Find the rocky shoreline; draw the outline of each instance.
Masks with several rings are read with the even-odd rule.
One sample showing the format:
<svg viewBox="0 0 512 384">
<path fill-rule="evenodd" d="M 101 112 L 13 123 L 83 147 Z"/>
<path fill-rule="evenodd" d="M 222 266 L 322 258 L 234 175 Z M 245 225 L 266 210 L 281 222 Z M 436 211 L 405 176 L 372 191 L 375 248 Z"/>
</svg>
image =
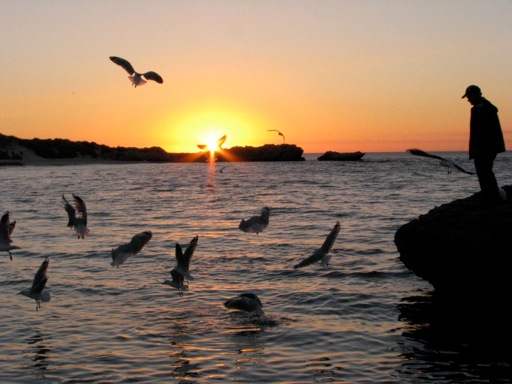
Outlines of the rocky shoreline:
<svg viewBox="0 0 512 384">
<path fill-rule="evenodd" d="M 169 153 L 159 147 L 142 148 L 126 147 L 110 147 L 92 142 L 75 142 L 63 139 L 22 139 L 12 136 L 0 135 L 0 165 L 10 166 L 29 165 L 51 165 L 116 163 L 137 162 L 152 162 L 156 163 L 175 162 L 203 162 L 208 161 L 209 152 L 183 153 Z M 303 149 L 295 145 L 287 144 L 275 145 L 268 144 L 258 147 L 247 146 L 222 149 L 216 152 L 216 161 L 244 162 L 251 161 L 304 161 Z"/>
</svg>

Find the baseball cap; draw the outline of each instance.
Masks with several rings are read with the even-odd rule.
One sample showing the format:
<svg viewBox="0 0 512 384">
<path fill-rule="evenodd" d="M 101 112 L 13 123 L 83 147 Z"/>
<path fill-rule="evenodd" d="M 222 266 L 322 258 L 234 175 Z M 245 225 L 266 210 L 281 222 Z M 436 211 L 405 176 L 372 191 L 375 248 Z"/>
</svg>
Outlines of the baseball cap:
<svg viewBox="0 0 512 384">
<path fill-rule="evenodd" d="M 480 95 L 482 94 L 480 89 L 478 86 L 474 85 L 471 85 L 467 87 L 465 93 L 462 97 L 463 98 L 467 97 L 469 95 Z"/>
</svg>

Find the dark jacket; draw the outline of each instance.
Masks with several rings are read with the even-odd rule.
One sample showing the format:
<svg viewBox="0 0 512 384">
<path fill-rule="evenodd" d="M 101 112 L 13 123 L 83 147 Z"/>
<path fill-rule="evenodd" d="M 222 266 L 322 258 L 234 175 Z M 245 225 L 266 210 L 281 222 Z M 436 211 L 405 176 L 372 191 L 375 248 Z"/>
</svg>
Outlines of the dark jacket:
<svg viewBox="0 0 512 384">
<path fill-rule="evenodd" d="M 486 99 L 482 97 L 478 104 L 474 105 L 471 110 L 470 127 L 469 154 L 469 159 L 481 156 L 494 156 L 499 153 L 505 152 L 505 145 L 498 115 L 498 109 Z"/>
</svg>

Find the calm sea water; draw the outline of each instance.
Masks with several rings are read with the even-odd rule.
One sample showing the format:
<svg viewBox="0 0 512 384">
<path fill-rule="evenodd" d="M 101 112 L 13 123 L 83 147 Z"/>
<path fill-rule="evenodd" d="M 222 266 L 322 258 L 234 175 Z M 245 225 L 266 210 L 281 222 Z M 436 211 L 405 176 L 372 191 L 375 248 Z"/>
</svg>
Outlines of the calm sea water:
<svg viewBox="0 0 512 384">
<path fill-rule="evenodd" d="M 439 205 L 478 192 L 477 176 L 448 172 L 435 161 L 403 153 L 367 154 L 362 162 L 320 162 L 311 154 L 306 162 L 203 164 L 135 164 L 1 167 L 1 211 L 9 210 L 17 225 L 12 238 L 23 249 L 13 251 L 13 262 L 3 252 L 1 261 L 0 382 L 5 383 L 229 383 L 458 383 L 511 382 L 510 348 L 496 349 L 495 324 L 443 312 L 436 304 L 431 286 L 402 266 L 393 239 L 398 227 Z M 177 290 L 162 284 L 175 264 L 174 243 L 187 244 L 196 234 L 200 239 L 191 263 L 190 290 L 180 296 Z M 80 241 L 66 225 L 67 217 L 61 203 L 61 194 L 82 196 L 88 206 L 90 237 Z M 46 255 L 50 257 L 49 283 L 52 299 L 37 312 L 34 300 L 16 294 L 30 285 L 36 271 Z M 118 268 L 111 267 L 110 250 L 145 229 L 153 231 L 153 237 L 140 254 Z M 297 271 L 292 268 L 321 244 L 338 219 L 342 228 L 333 249 L 330 267 L 313 265 Z M 266 314 L 262 320 L 225 309 L 222 302 L 243 292 L 255 292 L 262 300 Z M 244 233 L 237 228 L 240 220 L 257 214 L 264 205 L 271 207 L 270 226 L 260 235 Z M 512 185 L 510 153 L 498 157 L 495 168 L 500 184 Z M 473 170 L 465 152 L 442 154 Z"/>
</svg>

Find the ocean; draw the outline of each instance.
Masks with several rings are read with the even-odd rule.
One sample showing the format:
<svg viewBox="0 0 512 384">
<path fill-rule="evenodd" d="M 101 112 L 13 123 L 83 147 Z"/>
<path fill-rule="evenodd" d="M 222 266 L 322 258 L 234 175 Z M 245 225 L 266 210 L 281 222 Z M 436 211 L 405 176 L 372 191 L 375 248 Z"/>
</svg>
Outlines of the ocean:
<svg viewBox="0 0 512 384">
<path fill-rule="evenodd" d="M 471 195 L 479 190 L 477 177 L 440 167 L 438 161 L 403 153 L 368 153 L 360 162 L 320 162 L 315 154 L 306 154 L 305 162 L 119 164 L 1 167 L 1 207 L 17 222 L 12 237 L 19 250 L 12 251 L 12 262 L 6 252 L 1 253 L 0 383 L 440 383 L 509 383 L 512 379 L 510 342 L 498 349 L 501 322 L 472 321 L 472 316 L 460 316 L 437 304 L 431 285 L 403 267 L 393 239 L 399 227 L 438 206 Z M 182 294 L 164 283 L 175 264 L 175 242 L 185 247 L 196 234 L 199 241 L 191 262 L 189 289 Z M 62 204 L 62 193 L 70 200 L 72 192 L 82 197 L 87 205 L 90 236 L 80 240 L 67 226 L 67 216 Z M 36 311 L 36 302 L 17 293 L 31 285 L 35 273 L 46 256 L 50 258 L 48 285 L 52 298 Z M 153 237 L 140 253 L 117 268 L 111 266 L 110 251 L 142 231 L 152 231 Z M 324 268 L 318 263 L 297 270 L 292 267 L 319 247 L 338 220 L 341 226 L 329 266 Z M 224 301 L 245 292 L 257 293 L 266 315 L 258 317 L 224 308 Z M 271 209 L 269 226 L 261 234 L 245 233 L 238 229 L 239 221 L 258 214 L 265 205 Z M 503 153 L 495 161 L 495 172 L 500 185 L 512 185 L 511 153 Z M 438 153 L 473 171 L 465 152 Z"/>
</svg>

